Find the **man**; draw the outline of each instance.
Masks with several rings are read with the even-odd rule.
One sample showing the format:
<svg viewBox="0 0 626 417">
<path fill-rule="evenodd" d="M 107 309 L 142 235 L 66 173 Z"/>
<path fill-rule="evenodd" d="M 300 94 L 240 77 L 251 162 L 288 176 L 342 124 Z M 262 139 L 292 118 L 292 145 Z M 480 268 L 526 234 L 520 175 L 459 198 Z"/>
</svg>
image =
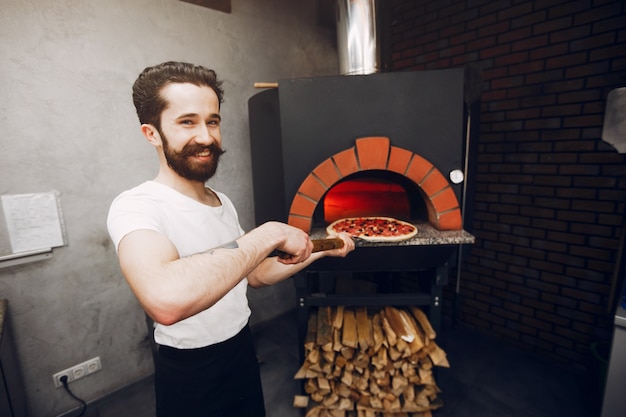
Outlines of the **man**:
<svg viewBox="0 0 626 417">
<path fill-rule="evenodd" d="M 354 242 L 346 235 L 340 235 L 344 243 L 343 248 L 312 254 L 312 243 L 308 235 L 301 230 L 279 222 L 268 222 L 245 234 L 238 221 L 236 210 L 226 195 L 205 186 L 205 182 L 214 175 L 223 152 L 220 128 L 223 91 L 214 71 L 187 63 L 167 62 L 144 70 L 133 85 L 133 99 L 145 138 L 157 151 L 160 166 L 157 177 L 121 194 L 111 204 L 107 222 L 109 232 L 117 250 L 122 273 L 145 311 L 155 322 L 154 336 L 158 346 L 155 362 L 155 381 L 158 416 L 251 417 L 265 415 L 258 365 L 248 323 L 250 312 L 246 296 L 247 285 L 261 287 L 282 281 L 324 256 L 345 256 L 354 249 Z M 270 256 L 276 249 L 289 255 L 280 258 Z"/>
</svg>

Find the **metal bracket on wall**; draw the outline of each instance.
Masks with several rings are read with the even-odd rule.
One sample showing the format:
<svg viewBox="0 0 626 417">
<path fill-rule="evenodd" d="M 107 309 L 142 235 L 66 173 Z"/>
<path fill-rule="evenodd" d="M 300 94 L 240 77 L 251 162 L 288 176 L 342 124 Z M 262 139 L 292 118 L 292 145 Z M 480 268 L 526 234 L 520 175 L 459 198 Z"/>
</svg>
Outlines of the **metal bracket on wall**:
<svg viewBox="0 0 626 417">
<path fill-rule="evenodd" d="M 27 263 L 35 262 L 51 258 L 52 256 L 52 248 L 45 248 L 43 249 L 17 253 L 9 255 L 0 256 L 0 269 Z"/>
</svg>

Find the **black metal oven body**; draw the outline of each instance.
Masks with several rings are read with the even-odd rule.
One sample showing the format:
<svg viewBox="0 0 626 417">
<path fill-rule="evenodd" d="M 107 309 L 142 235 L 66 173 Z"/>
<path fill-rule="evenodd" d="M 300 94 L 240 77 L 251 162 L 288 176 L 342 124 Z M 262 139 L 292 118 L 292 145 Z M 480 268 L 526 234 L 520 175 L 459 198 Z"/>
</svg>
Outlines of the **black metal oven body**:
<svg viewBox="0 0 626 417">
<path fill-rule="evenodd" d="M 264 91 L 253 96 L 249 101 L 250 132 L 256 224 L 272 220 L 287 221 L 291 201 L 303 181 L 316 166 L 332 155 L 354 146 L 355 140 L 361 137 L 380 136 L 388 137 L 392 146 L 406 149 L 427 159 L 446 176 L 455 169 L 464 171 L 466 179 L 471 168 L 468 162 L 473 151 L 468 140 L 468 110 L 464 102 L 464 69 L 374 74 L 363 76 L 337 76 L 302 79 L 280 80 L 278 88 Z M 441 288 L 447 283 L 448 267 L 456 260 L 454 255 L 460 245 L 443 243 L 435 245 L 393 245 L 360 247 L 344 259 L 326 258 L 313 264 L 294 279 L 299 313 L 299 334 L 303 341 L 309 310 L 323 305 L 370 306 L 399 305 L 420 305 L 427 309 L 432 324 L 437 330 L 441 320 Z M 392 284 L 384 294 L 335 293 L 336 284 L 347 273 L 356 276 L 368 273 L 386 284 L 408 274 L 425 283 L 418 291 L 395 290 Z M 466 204 L 463 213 L 465 224 L 471 224 L 471 183 L 451 185 L 460 202 L 465 194 Z"/>
<path fill-rule="evenodd" d="M 437 70 L 436 71 L 381 73 L 362 76 L 334 76 L 314 78 L 279 80 L 279 88 L 266 90 L 251 97 L 249 101 L 250 136 L 256 223 L 260 224 L 270 220 L 286 221 L 291 202 L 301 183 L 317 165 L 332 155 L 354 146 L 356 138 L 372 136 L 384 136 L 390 139 L 391 145 L 409 150 L 427 159 L 446 176 L 454 169 L 466 170 L 465 134 L 467 114 L 464 104 L 464 69 Z M 457 197 L 461 201 L 463 189 L 462 184 L 452 184 Z M 471 214 L 466 209 L 465 218 Z"/>
</svg>

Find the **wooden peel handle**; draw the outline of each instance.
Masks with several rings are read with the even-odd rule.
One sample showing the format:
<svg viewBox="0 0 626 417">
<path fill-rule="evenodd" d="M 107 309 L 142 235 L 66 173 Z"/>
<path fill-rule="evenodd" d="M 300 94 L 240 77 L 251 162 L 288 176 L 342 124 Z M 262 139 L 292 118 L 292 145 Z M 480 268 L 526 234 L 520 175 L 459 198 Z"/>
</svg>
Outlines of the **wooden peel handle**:
<svg viewBox="0 0 626 417">
<path fill-rule="evenodd" d="M 342 248 L 344 244 L 342 239 L 338 238 L 328 238 L 324 239 L 312 239 L 313 245 L 313 252 L 317 252 L 329 250 Z"/>
<path fill-rule="evenodd" d="M 312 239 L 313 245 L 312 253 L 323 251 L 342 248 L 344 244 L 342 239 L 338 238 L 327 238 L 325 239 Z M 290 255 L 285 252 L 276 250 L 275 252 L 277 256 L 284 259 L 289 257 Z"/>
</svg>

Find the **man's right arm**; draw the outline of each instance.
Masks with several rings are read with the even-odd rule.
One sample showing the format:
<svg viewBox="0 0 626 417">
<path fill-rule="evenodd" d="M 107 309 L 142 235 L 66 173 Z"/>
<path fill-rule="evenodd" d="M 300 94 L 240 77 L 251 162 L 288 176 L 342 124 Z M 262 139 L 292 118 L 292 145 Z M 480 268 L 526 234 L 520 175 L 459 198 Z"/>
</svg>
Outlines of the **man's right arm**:
<svg viewBox="0 0 626 417">
<path fill-rule="evenodd" d="M 158 232 L 150 230 L 136 230 L 125 236 L 118 245 L 118 253 L 121 269 L 133 292 L 146 312 L 157 322 L 169 325 L 196 314 L 212 306 L 245 277 L 274 250 L 282 250 L 292 255 L 289 262 L 296 264 L 305 260 L 311 255 L 312 244 L 307 234 L 298 229 L 281 223 L 269 222 L 236 239 L 236 247 L 219 247 L 203 253 L 181 258 L 171 241 Z"/>
</svg>

